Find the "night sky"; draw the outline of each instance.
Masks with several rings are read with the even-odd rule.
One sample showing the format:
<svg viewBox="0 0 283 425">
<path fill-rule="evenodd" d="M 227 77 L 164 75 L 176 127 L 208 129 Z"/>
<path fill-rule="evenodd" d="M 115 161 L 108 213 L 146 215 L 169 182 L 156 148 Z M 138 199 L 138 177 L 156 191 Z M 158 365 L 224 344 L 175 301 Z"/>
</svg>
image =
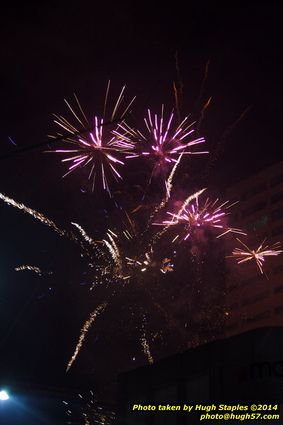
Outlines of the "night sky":
<svg viewBox="0 0 283 425">
<path fill-rule="evenodd" d="M 198 114 L 203 104 L 212 96 L 212 101 L 204 116 L 200 133 L 205 136 L 209 152 L 220 151 L 219 159 L 209 168 L 208 181 L 214 191 L 282 159 L 283 147 L 281 139 L 282 59 L 281 41 L 282 7 L 276 2 L 255 2 L 251 5 L 241 2 L 185 2 L 164 3 L 160 7 L 152 4 L 129 2 L 108 2 L 103 5 L 85 1 L 73 3 L 49 2 L 45 4 L 36 3 L 17 6 L 12 2 L 2 5 L 0 30 L 1 36 L 0 50 L 1 54 L 0 83 L 1 100 L 0 141 L 0 191 L 44 213 L 63 226 L 72 221 L 79 221 L 86 229 L 92 229 L 97 201 L 81 192 L 80 172 L 61 180 L 64 169 L 56 155 L 43 154 L 44 147 L 17 154 L 17 149 L 44 142 L 49 134 L 56 131 L 52 119 L 52 113 L 65 113 L 64 98 L 70 98 L 75 91 L 86 111 L 92 111 L 102 103 L 107 81 L 111 78 L 112 88 L 116 94 L 125 83 L 129 97 L 137 95 L 134 119 L 140 123 L 145 107 L 159 108 L 163 102 L 171 109 L 174 105 L 172 82 L 177 79 L 175 58 L 176 52 L 183 83 L 183 111 Z M 79 254 L 69 244 L 29 217 L 1 203 L 0 208 L 1 219 L 0 342 L 0 381 L 36 382 L 42 385 L 68 385 L 64 380 L 66 362 L 75 344 L 81 324 L 85 318 L 76 297 L 76 283 L 82 267 L 77 260 Z M 46 277 L 42 283 L 35 275 L 14 272 L 14 267 L 24 263 L 39 264 L 46 270 L 57 270 L 54 276 Z M 241 121 L 227 135 L 227 129 L 249 108 Z M 88 368 L 85 364 L 80 371 L 73 373 L 78 382 Z M 93 344 L 84 358 L 91 358 L 95 350 Z M 205 68 L 209 60 L 208 75 L 202 87 Z M 200 167 L 203 173 L 207 162 L 201 159 Z M 91 360 L 90 374 L 95 375 L 95 368 Z M 10 137 L 18 146 L 11 144 Z"/>
</svg>

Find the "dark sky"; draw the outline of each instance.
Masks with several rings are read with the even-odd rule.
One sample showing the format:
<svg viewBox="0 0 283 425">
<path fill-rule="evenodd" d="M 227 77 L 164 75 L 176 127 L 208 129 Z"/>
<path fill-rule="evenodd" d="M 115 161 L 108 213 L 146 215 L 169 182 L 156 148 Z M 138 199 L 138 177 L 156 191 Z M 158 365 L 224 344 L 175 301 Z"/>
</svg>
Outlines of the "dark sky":
<svg viewBox="0 0 283 425">
<path fill-rule="evenodd" d="M 57 159 L 43 153 L 41 149 L 16 155 L 17 149 L 45 141 L 47 134 L 53 131 L 52 112 L 65 112 L 63 98 L 71 98 L 73 91 L 78 94 L 83 105 L 91 110 L 95 102 L 101 102 L 108 78 L 117 92 L 125 82 L 129 94 L 138 96 L 136 103 L 136 118 L 140 120 L 145 106 L 159 107 L 163 102 L 173 107 L 172 81 L 176 79 L 175 54 L 177 50 L 184 89 L 183 112 L 198 111 L 198 100 L 206 62 L 210 60 L 207 79 L 201 94 L 202 104 L 212 95 L 212 102 L 203 120 L 202 129 L 210 152 L 214 152 L 227 128 L 250 106 L 250 110 L 226 138 L 223 151 L 210 176 L 212 185 L 233 182 L 282 158 L 281 124 L 282 38 L 282 9 L 278 2 L 210 2 L 163 2 L 161 6 L 132 2 L 108 2 L 101 5 L 96 2 L 83 1 L 72 3 L 53 2 L 16 5 L 12 1 L 2 5 L 0 23 L 1 45 L 0 89 L 1 97 L 0 155 L 16 154 L 0 162 L 0 191 L 50 215 L 61 222 L 77 219 L 89 224 L 91 211 L 82 210 L 82 205 L 91 207 L 92 202 L 81 201 L 80 184 L 77 177 L 61 181 L 62 167 Z M 17 274 L 12 270 L 17 264 L 42 262 L 46 267 L 58 266 L 57 287 L 72 279 L 71 270 L 66 274 L 66 265 L 74 255 L 67 246 L 39 224 L 4 205 L 0 205 L 1 223 L 1 280 L 0 297 L 1 331 L 3 338 L 0 355 L 3 359 L 1 365 L 7 376 L 17 380 L 30 378 L 48 379 L 50 366 L 42 372 L 42 363 L 47 362 L 58 375 L 75 340 L 69 341 L 66 329 L 67 318 L 60 315 L 60 304 L 63 296 L 59 289 L 57 298 L 50 295 L 48 281 L 38 290 L 36 279 Z M 71 290 L 68 298 L 76 336 L 82 319 Z M 58 351 L 54 345 L 59 339 L 64 334 L 60 342 L 62 349 Z M 18 144 L 16 148 L 9 141 L 9 136 Z M 43 298 L 36 299 L 41 293 L 45 294 Z"/>
<path fill-rule="evenodd" d="M 273 2 L 259 2 L 250 6 L 243 3 L 213 4 L 187 2 L 187 6 L 164 4 L 160 7 L 151 5 L 137 6 L 133 2 L 107 3 L 103 6 L 89 2 L 52 4 L 46 5 L 35 4 L 20 6 L 6 5 L 1 14 L 1 126 L 0 130 L 1 153 L 9 153 L 14 149 L 8 142 L 9 135 L 21 147 L 34 143 L 42 142 L 52 127 L 51 113 L 64 110 L 63 97 L 70 98 L 75 91 L 84 105 L 91 109 L 94 102 L 101 101 L 106 82 L 110 78 L 116 91 L 126 82 L 130 95 L 137 95 L 136 116 L 141 116 L 145 105 L 158 107 L 163 102 L 171 107 L 173 103 L 172 81 L 176 78 L 174 54 L 178 51 L 180 68 L 184 85 L 184 113 L 194 110 L 198 98 L 206 61 L 210 61 L 208 76 L 202 95 L 202 103 L 212 96 L 212 102 L 203 123 L 202 131 L 212 152 L 227 127 L 232 124 L 247 107 L 252 107 L 244 119 L 227 140 L 226 154 L 217 168 L 225 169 L 225 164 L 233 157 L 234 168 L 228 167 L 229 175 L 225 177 L 232 181 L 236 179 L 239 164 L 248 172 L 270 163 L 282 153 L 279 132 L 280 121 L 279 109 L 282 67 L 280 43 L 281 6 Z M 31 158 L 27 154 L 20 159 L 29 167 L 30 163 L 41 161 L 38 168 L 47 167 L 45 158 L 39 154 Z M 6 167 L 10 168 L 11 160 L 2 164 L 4 174 L 1 180 L 17 179 L 6 173 Z M 17 174 L 26 172 L 24 165 L 17 163 Z M 46 178 L 40 175 L 40 181 Z"/>
</svg>

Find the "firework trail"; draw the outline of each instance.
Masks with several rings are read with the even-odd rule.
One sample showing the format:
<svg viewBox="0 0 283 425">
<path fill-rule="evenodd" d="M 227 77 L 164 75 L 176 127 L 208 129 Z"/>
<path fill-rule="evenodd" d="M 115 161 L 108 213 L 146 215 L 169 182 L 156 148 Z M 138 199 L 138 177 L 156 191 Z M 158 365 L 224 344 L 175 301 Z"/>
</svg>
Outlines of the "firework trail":
<svg viewBox="0 0 283 425">
<path fill-rule="evenodd" d="M 82 346 L 87 333 L 97 317 L 102 313 L 103 313 L 107 305 L 107 303 L 103 303 L 97 307 L 90 315 L 89 317 L 84 324 L 81 330 L 80 336 L 74 352 L 70 360 L 67 365 L 66 372 L 68 372 L 76 358 Z"/>
<path fill-rule="evenodd" d="M 204 74 L 202 79 L 198 97 L 198 99 L 196 100 L 194 109 L 199 109 L 201 104 L 205 87 L 207 79 L 208 79 L 208 72 L 209 68 L 210 60 L 208 60 L 205 65 Z M 196 134 L 199 134 L 199 131 L 204 118 L 205 113 L 207 109 L 210 105 L 213 97 L 209 97 L 208 99 L 203 105 L 201 109 L 199 114 L 199 118 L 197 123 Z"/>
<path fill-rule="evenodd" d="M 23 271 L 31 271 L 40 276 L 44 275 L 42 274 L 47 274 L 51 275 L 52 273 L 51 271 L 47 272 L 43 272 L 39 267 L 30 265 L 22 265 L 20 266 L 16 266 L 14 270 L 18 272 Z"/>
<path fill-rule="evenodd" d="M 238 248 L 238 247 L 234 249 L 231 256 L 227 256 L 230 258 L 235 258 L 238 264 L 254 260 L 260 271 L 263 275 L 263 265 L 266 257 L 273 256 L 277 256 L 282 253 L 281 246 L 280 242 L 275 242 L 272 246 L 264 245 L 265 239 L 256 250 L 251 249 L 244 243 L 240 239 L 236 238 L 238 242 L 242 245 L 243 248 Z"/>
<path fill-rule="evenodd" d="M 173 88 L 175 100 L 175 104 L 179 122 L 181 122 L 181 121 L 182 99 L 184 86 L 182 78 L 179 64 L 178 51 L 176 51 L 175 54 L 175 64 L 177 75 L 177 81 L 173 81 Z"/>
<path fill-rule="evenodd" d="M 200 88 L 198 98 L 196 102 L 196 105 L 200 105 L 203 95 L 207 79 L 208 79 L 208 74 L 210 62 L 210 60 L 208 60 L 205 65 L 205 67 L 203 77 L 202 79 Z"/>
<path fill-rule="evenodd" d="M 196 133 L 198 134 L 199 131 L 203 120 L 204 120 L 205 113 L 209 106 L 210 106 L 212 99 L 212 97 L 209 97 L 207 101 L 204 104 L 201 110 L 200 114 L 200 118 L 198 122 Z"/>
<path fill-rule="evenodd" d="M 163 203 L 160 204 L 161 208 L 163 207 L 166 202 L 168 202 L 169 199 L 171 195 L 171 193 L 173 186 L 173 179 L 178 166 L 179 166 L 181 160 L 183 155 L 183 153 L 182 152 L 179 156 L 177 161 L 172 169 L 166 182 L 166 197 Z"/>
<path fill-rule="evenodd" d="M 109 229 L 108 230 L 107 234 L 109 241 L 103 238 L 103 241 L 105 245 L 108 249 L 111 256 L 116 266 L 116 270 L 115 275 L 117 278 L 122 277 L 122 262 L 121 258 L 120 251 L 113 237 L 117 237 L 117 235 Z"/>
<path fill-rule="evenodd" d="M 82 237 L 89 245 L 95 246 L 101 241 L 94 241 L 86 232 L 78 223 L 72 222 L 71 223 L 72 225 L 78 229 Z"/>
<path fill-rule="evenodd" d="M 143 351 L 147 359 L 149 364 L 153 364 L 154 362 L 154 360 L 151 354 L 149 345 L 148 341 L 146 337 L 146 331 L 145 329 L 147 324 L 145 315 L 143 315 L 142 320 L 141 330 L 142 332 L 141 339 L 141 343 Z"/>
<path fill-rule="evenodd" d="M 182 206 L 178 212 L 178 216 L 180 214 L 182 210 L 186 208 L 189 203 L 195 199 L 196 199 L 208 188 L 203 188 L 193 194 L 188 196 L 182 205 Z"/>
<path fill-rule="evenodd" d="M 115 104 L 109 121 L 105 122 L 105 117 L 110 85 L 109 81 L 106 92 L 104 106 L 103 117 L 95 116 L 92 125 L 87 118 L 76 96 L 75 97 L 76 107 L 79 109 L 77 113 L 68 101 L 64 100 L 67 106 L 72 115 L 72 119 L 76 121 L 74 124 L 62 116 L 55 115 L 54 122 L 68 133 L 63 140 L 72 147 L 68 148 L 58 149 L 51 151 L 67 156 L 61 161 L 72 163 L 63 177 L 73 172 L 79 168 L 88 166 L 90 169 L 88 179 L 92 181 L 92 190 L 93 192 L 97 176 L 102 183 L 102 187 L 111 195 L 109 180 L 120 180 L 122 177 L 117 167 L 124 165 L 124 160 L 127 153 L 134 149 L 134 144 L 120 139 L 113 134 L 118 122 L 123 120 L 135 98 L 133 98 L 120 115 L 116 118 L 124 98 L 125 85 L 122 89 Z M 50 138 L 63 137 L 58 132 L 56 136 L 49 135 Z M 106 136 L 104 133 L 107 126 L 108 127 Z"/>
<path fill-rule="evenodd" d="M 41 276 L 43 273 L 39 267 L 28 265 L 20 265 L 22 266 L 15 267 L 15 271 L 19 272 L 20 271 L 26 271 L 24 270 L 32 271 L 37 274 Z"/>
<path fill-rule="evenodd" d="M 165 181 L 166 193 L 165 197 L 162 200 L 154 209 L 150 216 L 146 230 L 148 230 L 148 229 L 152 223 L 152 221 L 158 212 L 159 211 L 163 208 L 164 208 L 170 198 L 172 189 L 173 187 L 173 179 L 178 166 L 179 166 L 181 160 L 183 155 L 183 153 L 181 153 L 178 158 L 177 162 L 174 165 L 167 180 Z"/>
<path fill-rule="evenodd" d="M 216 239 L 217 239 L 229 233 L 239 234 L 240 235 L 247 236 L 247 233 L 241 229 L 240 228 L 228 227 L 225 231 L 217 236 L 216 235 Z"/>
<path fill-rule="evenodd" d="M 92 245 L 94 252 L 95 253 L 90 253 L 85 247 L 81 240 L 76 237 L 73 233 L 59 228 L 55 223 L 43 214 L 35 210 L 28 207 L 22 203 L 20 203 L 0 192 L 0 199 L 4 201 L 8 205 L 21 210 L 26 213 L 30 215 L 35 219 L 39 221 L 43 224 L 51 228 L 51 229 L 62 237 L 65 237 L 71 241 L 79 245 L 82 250 L 84 254 L 93 259 L 94 254 L 100 259 L 105 257 L 105 253 L 99 248 L 100 241 L 93 241 L 86 233 L 79 224 L 75 223 L 71 223 L 79 230 L 82 239 Z"/>
<path fill-rule="evenodd" d="M 7 204 L 21 210 L 35 218 L 37 220 L 38 220 L 43 224 L 48 226 L 49 227 L 61 236 L 66 236 L 66 231 L 62 230 L 56 226 L 56 224 L 41 213 L 37 212 L 37 211 L 30 208 L 21 203 L 19 203 L 1 193 L 0 194 L 0 199 L 4 201 Z"/>
<path fill-rule="evenodd" d="M 146 338 L 145 334 L 145 332 L 141 338 L 141 343 L 143 350 L 143 351 L 147 358 L 149 364 L 153 364 L 154 362 L 154 360 L 152 356 L 150 351 L 149 344 Z"/>
<path fill-rule="evenodd" d="M 11 144 L 15 146 L 17 146 L 17 143 L 11 138 L 13 137 L 8 136 L 8 139 Z"/>
</svg>

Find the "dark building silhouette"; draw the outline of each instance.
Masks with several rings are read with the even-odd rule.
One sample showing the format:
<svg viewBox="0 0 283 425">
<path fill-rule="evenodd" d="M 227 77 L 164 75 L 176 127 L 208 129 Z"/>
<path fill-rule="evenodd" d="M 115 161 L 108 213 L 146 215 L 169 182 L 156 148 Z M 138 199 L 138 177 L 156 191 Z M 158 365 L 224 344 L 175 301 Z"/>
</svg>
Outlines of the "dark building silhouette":
<svg viewBox="0 0 283 425">
<path fill-rule="evenodd" d="M 133 404 L 153 405 L 172 403 L 177 405 L 197 403 L 201 404 L 220 403 L 234 404 L 241 403 L 283 403 L 283 327 L 271 327 L 253 330 L 240 335 L 217 341 L 201 346 L 162 360 L 153 365 L 134 370 L 121 375 L 119 382 L 119 400 L 118 425 L 181 425 L 199 423 L 199 414 L 177 412 L 168 412 L 132 411 Z M 278 424 L 283 423 L 283 414 L 282 419 L 275 422 Z"/>
</svg>

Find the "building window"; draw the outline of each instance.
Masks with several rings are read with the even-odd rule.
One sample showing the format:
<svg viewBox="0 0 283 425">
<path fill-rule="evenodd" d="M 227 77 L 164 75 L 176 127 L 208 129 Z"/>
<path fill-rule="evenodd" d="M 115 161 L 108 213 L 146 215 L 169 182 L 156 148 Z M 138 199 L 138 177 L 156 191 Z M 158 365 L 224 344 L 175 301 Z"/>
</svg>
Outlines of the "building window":
<svg viewBox="0 0 283 425">
<path fill-rule="evenodd" d="M 281 175 L 278 175 L 272 178 L 270 182 L 270 186 L 273 187 L 283 182 L 283 174 L 279 174 Z"/>
<path fill-rule="evenodd" d="M 247 216 L 253 214 L 262 209 L 266 207 L 267 203 L 267 201 L 265 200 L 263 200 L 251 206 L 244 210 L 243 209 L 242 216 L 244 219 L 246 215 Z"/>
<path fill-rule="evenodd" d="M 241 199 L 244 200 L 246 200 L 264 191 L 267 187 L 266 183 L 262 183 L 262 184 L 255 186 L 243 194 Z"/>
<path fill-rule="evenodd" d="M 281 207 L 277 209 L 272 211 L 271 216 L 273 221 L 280 220 L 278 219 L 283 218 L 283 207 Z"/>
<path fill-rule="evenodd" d="M 278 202 L 282 200 L 283 200 L 283 191 L 279 192 L 275 194 L 270 198 L 271 204 L 277 203 Z"/>
</svg>

